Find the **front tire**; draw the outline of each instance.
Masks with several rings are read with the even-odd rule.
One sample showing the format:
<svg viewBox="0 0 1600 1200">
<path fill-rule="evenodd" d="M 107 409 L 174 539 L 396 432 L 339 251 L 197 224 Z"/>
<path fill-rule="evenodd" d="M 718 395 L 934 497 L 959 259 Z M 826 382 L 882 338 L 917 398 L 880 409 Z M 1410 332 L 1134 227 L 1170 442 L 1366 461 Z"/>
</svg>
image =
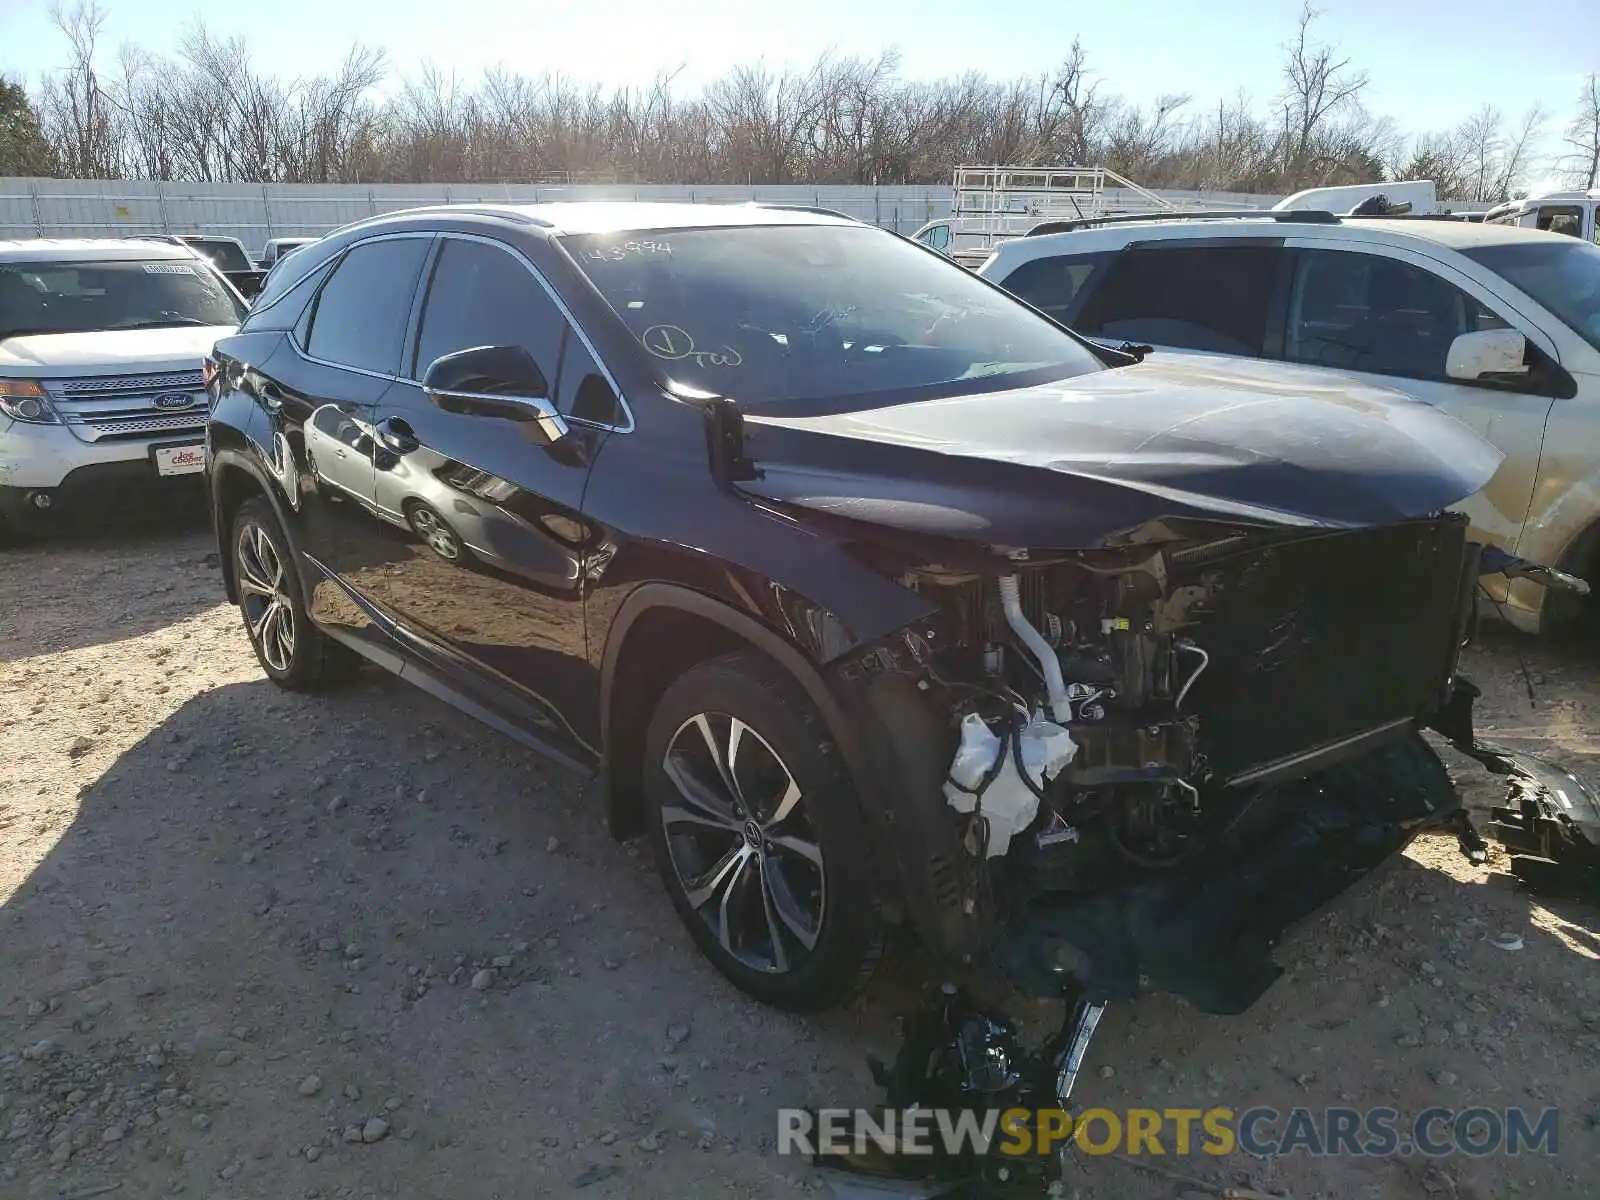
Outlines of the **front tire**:
<svg viewBox="0 0 1600 1200">
<path fill-rule="evenodd" d="M 356 656 L 315 627 L 307 614 L 302 588 L 288 541 L 266 499 L 253 498 L 241 504 L 234 518 L 231 536 L 234 576 L 247 635 L 265 673 L 277 685 L 290 691 L 316 691 L 348 676 L 356 664 Z"/>
<path fill-rule="evenodd" d="M 422 501 L 414 501 L 407 504 L 405 513 L 408 524 L 414 534 L 435 554 L 444 561 L 455 563 L 462 561 L 466 556 L 464 544 L 451 526 L 436 509 Z"/>
<path fill-rule="evenodd" d="M 647 821 L 657 866 L 676 909 L 705 956 L 738 987 L 764 1003 L 795 1011 L 817 1010 L 838 1003 L 865 983 L 882 950 L 882 927 L 872 884 L 870 856 L 853 785 L 823 720 L 802 687 L 775 664 L 755 652 L 738 652 L 695 666 L 669 688 L 655 709 L 646 738 L 644 788 Z"/>
</svg>

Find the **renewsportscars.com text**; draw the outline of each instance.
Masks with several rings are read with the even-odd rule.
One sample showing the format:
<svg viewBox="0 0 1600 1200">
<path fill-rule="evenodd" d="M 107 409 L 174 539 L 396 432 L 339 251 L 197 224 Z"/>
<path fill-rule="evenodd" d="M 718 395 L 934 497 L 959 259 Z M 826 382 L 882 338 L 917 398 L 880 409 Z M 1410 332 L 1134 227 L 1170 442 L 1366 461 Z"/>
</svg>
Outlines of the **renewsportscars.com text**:
<svg viewBox="0 0 1600 1200">
<path fill-rule="evenodd" d="M 1051 1154 L 1069 1146 L 1085 1154 L 1186 1155 L 1195 1151 L 1218 1156 L 1241 1152 L 1261 1158 L 1299 1153 L 1311 1156 L 1412 1156 L 1557 1154 L 1559 1111 L 1433 1106 L 1408 1119 L 1393 1107 L 1312 1109 L 1132 1108 L 1119 1112 L 1097 1107 L 1075 1115 L 1060 1109 L 956 1110 L 780 1109 L 778 1116 L 778 1153 L 828 1157 L 877 1152 L 900 1155 Z"/>
</svg>

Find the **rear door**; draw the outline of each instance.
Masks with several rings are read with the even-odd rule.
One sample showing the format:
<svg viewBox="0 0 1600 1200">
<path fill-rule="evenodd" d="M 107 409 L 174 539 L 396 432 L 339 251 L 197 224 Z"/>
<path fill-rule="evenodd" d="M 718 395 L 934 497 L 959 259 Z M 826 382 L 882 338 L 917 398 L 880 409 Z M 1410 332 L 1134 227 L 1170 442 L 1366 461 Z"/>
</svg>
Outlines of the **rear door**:
<svg viewBox="0 0 1600 1200">
<path fill-rule="evenodd" d="M 1115 256 L 1074 312 L 1074 329 L 1102 342 L 1146 344 L 1161 349 L 1254 358 L 1272 353 L 1278 331 L 1272 323 L 1275 301 L 1284 288 L 1286 259 L 1282 238 L 1235 237 L 1155 240 L 1131 244 Z"/>
<path fill-rule="evenodd" d="M 1400 247 L 1305 237 L 1290 239 L 1295 252 L 1281 356 L 1286 361 L 1332 369 L 1415 396 L 1458 418 L 1507 455 L 1491 484 L 1461 505 L 1482 537 L 1513 550 L 1527 514 L 1537 474 L 1545 430 L 1557 386 L 1556 348 L 1533 324 L 1444 261 Z M 1449 344 L 1462 332 L 1514 328 L 1528 339 L 1533 370 L 1525 384 L 1471 383 L 1450 379 L 1445 370 Z"/>
<path fill-rule="evenodd" d="M 256 392 L 269 420 L 268 454 L 290 501 L 311 612 L 319 622 L 381 648 L 387 641 L 364 605 L 375 603 L 385 571 L 384 539 L 375 536 L 380 517 L 373 500 L 374 476 L 373 441 L 360 433 L 372 425 L 377 404 L 395 384 L 408 317 L 432 234 L 385 236 L 354 245 L 309 285 L 319 289 L 270 357 L 256 368 Z"/>
<path fill-rule="evenodd" d="M 477 237 L 442 234 L 430 268 L 405 372 L 410 378 L 384 397 L 376 414 L 380 446 L 374 498 L 387 520 L 406 530 L 405 545 L 394 555 L 386 587 L 387 606 L 418 641 L 442 680 L 472 703 L 501 714 L 584 767 L 596 760 L 598 684 L 586 653 L 584 611 L 588 567 L 602 547 L 581 510 L 591 463 L 621 412 L 617 391 L 532 263 L 505 244 Z M 520 346 L 535 358 L 569 424 L 568 436 L 550 444 L 535 424 L 507 414 L 514 406 L 432 397 L 419 382 L 435 358 L 488 344 Z"/>
</svg>

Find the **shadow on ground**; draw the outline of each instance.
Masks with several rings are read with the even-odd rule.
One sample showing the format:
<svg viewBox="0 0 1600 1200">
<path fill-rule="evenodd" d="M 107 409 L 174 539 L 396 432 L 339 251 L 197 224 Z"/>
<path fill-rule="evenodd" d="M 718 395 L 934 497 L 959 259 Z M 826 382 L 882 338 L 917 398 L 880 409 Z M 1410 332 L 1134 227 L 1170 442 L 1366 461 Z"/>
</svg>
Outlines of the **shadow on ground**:
<svg viewBox="0 0 1600 1200">
<path fill-rule="evenodd" d="M 183 1182 L 191 1194 L 264 1197 L 385 1195 L 406 1197 L 796 1195 L 805 1168 L 771 1153 L 778 1105 L 871 1102 L 863 1055 L 893 1050 L 892 1012 L 908 998 L 902 985 L 877 990 L 866 1005 L 815 1020 L 776 1014 L 742 1000 L 698 960 L 638 850 L 608 841 L 595 797 L 524 752 L 388 678 L 367 677 L 329 698 L 290 697 L 257 680 L 216 687 L 182 703 L 81 793 L 71 819 L 0 911 L 0 1192 L 39 1198 L 120 1182 L 119 1196 L 161 1196 Z M 1168 1168 L 1211 1181 L 1349 1198 L 1506 1197 L 1513 1182 L 1537 1196 L 1584 1196 L 1577 1169 L 1596 1148 L 1583 1116 L 1594 1110 L 1595 913 L 1541 911 L 1503 879 L 1457 868 L 1453 843 L 1433 839 L 1420 861 L 1405 858 L 1291 937 L 1280 956 L 1290 971 L 1245 1018 L 1205 1018 L 1162 996 L 1112 1008 L 1091 1051 L 1079 1102 L 1110 1107 L 1392 1105 L 1410 1114 L 1432 1103 L 1560 1106 L 1564 1154 L 1552 1159 L 1163 1159 Z M 1095 1198 L 1172 1197 L 1182 1186 L 1119 1160 L 1080 1158 L 1067 1181 Z M 1489 940 L 1507 927 L 1528 933 L 1524 952 L 1502 953 Z M 1023 1005 L 1035 1026 L 1055 1011 Z"/>
<path fill-rule="evenodd" d="M 816 1019 L 780 1015 L 745 1001 L 699 960 L 640 851 L 607 838 L 597 795 L 530 754 L 389 677 L 369 674 L 329 697 L 290 696 L 266 685 L 222 596 L 208 530 L 73 538 L 0 553 L 0 762 L 0 822 L 0 1196 L 150 1196 L 285 1197 L 802 1196 L 805 1166 L 772 1153 L 778 1106 L 875 1102 L 864 1056 L 896 1049 L 892 1017 L 911 1000 L 906 966 L 857 1005 Z M 1430 838 L 1287 938 L 1278 956 L 1288 972 L 1245 1017 L 1210 1019 L 1159 995 L 1110 1008 L 1075 1096 L 1083 1108 L 1394 1106 L 1408 1117 L 1431 1105 L 1560 1108 L 1560 1155 L 1511 1159 L 1163 1157 L 1161 1167 L 1212 1183 L 1339 1200 L 1493 1200 L 1590 1196 L 1600 1098 L 1592 1067 L 1600 1047 L 1600 919 L 1591 907 L 1528 897 L 1502 871 L 1468 866 L 1449 839 Z M 1597 777 L 1598 658 L 1491 634 L 1470 658 L 1489 735 Z M 1070 1169 L 1066 1194 L 1099 1200 L 1171 1199 L 1192 1187 L 1117 1159 L 1080 1157 Z M 1030 1031 L 1042 1035 L 1058 1006 L 1017 1002 Z M 1536 682 L 1537 709 L 1522 694 L 1520 652 Z M 1485 804 L 1498 786 L 1460 772 Z M 1522 951 L 1496 949 L 1502 932 L 1521 934 Z"/>
</svg>

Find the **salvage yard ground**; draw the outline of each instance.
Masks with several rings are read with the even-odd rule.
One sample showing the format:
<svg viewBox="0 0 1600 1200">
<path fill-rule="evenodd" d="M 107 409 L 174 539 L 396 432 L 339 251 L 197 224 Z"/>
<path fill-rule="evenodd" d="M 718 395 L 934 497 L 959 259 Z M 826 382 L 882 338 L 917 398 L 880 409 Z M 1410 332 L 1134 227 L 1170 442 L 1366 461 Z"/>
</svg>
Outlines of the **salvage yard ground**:
<svg viewBox="0 0 1600 1200">
<path fill-rule="evenodd" d="M 827 1191 L 804 1163 L 773 1154 L 778 1105 L 873 1103 L 864 1054 L 893 1052 L 895 1013 L 910 1000 L 905 983 L 882 982 L 851 1009 L 808 1020 L 767 1011 L 734 992 L 693 949 L 641 851 L 606 837 L 595 791 L 413 689 L 374 672 L 328 698 L 288 696 L 267 684 L 221 591 L 208 532 L 193 528 L 72 538 L 0 552 L 0 1197 L 431 1198 L 793 1196 Z M 1163 996 L 1111 1007 L 1091 1049 L 1077 1101 L 1110 1107 L 1394 1105 L 1407 1115 L 1433 1104 L 1560 1109 L 1557 1157 L 1159 1160 L 1164 1171 L 1311 1200 L 1491 1200 L 1593 1196 L 1600 1156 L 1600 916 L 1576 901 L 1538 901 L 1512 887 L 1498 853 L 1487 870 L 1469 866 L 1448 839 L 1426 838 L 1399 864 L 1290 937 L 1279 955 L 1289 972 L 1245 1018 L 1202 1017 Z M 1600 651 L 1496 637 L 1469 656 L 1488 736 L 1600 780 Z M 1064 1194 L 1108 1200 L 1182 1195 L 1195 1187 L 1104 1157 L 1074 1163 Z M 1541 700 L 1529 708 L 1516 650 L 1526 654 Z M 1508 930 L 1523 935 L 1520 952 L 1493 945 Z M 1498 794 L 1485 782 L 1470 793 L 1480 809 Z"/>
</svg>

